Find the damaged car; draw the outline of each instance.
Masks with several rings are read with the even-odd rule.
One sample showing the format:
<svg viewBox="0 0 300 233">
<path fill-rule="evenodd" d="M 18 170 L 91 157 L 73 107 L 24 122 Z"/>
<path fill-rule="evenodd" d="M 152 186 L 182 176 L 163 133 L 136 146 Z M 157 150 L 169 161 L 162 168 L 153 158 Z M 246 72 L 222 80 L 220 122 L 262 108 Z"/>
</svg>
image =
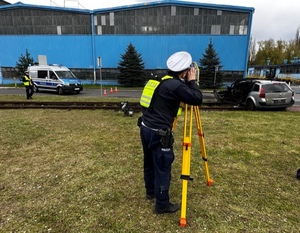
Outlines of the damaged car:
<svg viewBox="0 0 300 233">
<path fill-rule="evenodd" d="M 295 102 L 294 96 L 294 92 L 286 82 L 273 80 L 244 79 L 241 79 L 236 81 L 229 86 L 227 86 L 225 90 L 214 90 L 215 97 L 219 101 L 225 103 L 237 104 L 241 106 L 245 106 L 248 110 L 265 109 L 274 109 L 283 110 L 287 108 L 292 106 Z"/>
</svg>

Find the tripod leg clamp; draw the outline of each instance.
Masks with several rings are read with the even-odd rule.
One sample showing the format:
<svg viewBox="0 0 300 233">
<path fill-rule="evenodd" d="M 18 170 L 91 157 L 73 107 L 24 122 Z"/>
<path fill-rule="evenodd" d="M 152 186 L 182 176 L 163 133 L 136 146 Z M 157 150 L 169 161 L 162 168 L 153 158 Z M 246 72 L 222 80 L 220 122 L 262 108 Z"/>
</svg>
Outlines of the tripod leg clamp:
<svg viewBox="0 0 300 233">
<path fill-rule="evenodd" d="M 183 142 L 183 146 L 185 147 L 185 150 L 188 150 L 189 147 L 192 147 L 192 143 L 188 142 Z"/>
<path fill-rule="evenodd" d="M 185 180 L 189 180 L 191 181 L 194 179 L 192 178 L 188 175 L 181 175 L 180 178 Z"/>
</svg>

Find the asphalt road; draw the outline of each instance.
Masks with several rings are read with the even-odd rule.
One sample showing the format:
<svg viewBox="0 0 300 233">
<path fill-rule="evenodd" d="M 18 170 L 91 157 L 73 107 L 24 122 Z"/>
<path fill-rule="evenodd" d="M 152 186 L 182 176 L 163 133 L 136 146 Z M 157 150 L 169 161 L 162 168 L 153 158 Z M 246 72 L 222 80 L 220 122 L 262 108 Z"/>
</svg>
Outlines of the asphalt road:
<svg viewBox="0 0 300 233">
<path fill-rule="evenodd" d="M 120 90 L 117 92 L 110 93 L 110 89 L 106 89 L 106 96 L 105 94 L 104 96 L 104 91 L 105 89 L 102 89 L 102 94 L 100 89 L 85 89 L 87 90 L 83 90 L 80 94 L 67 94 L 69 98 L 70 97 L 73 96 L 77 98 L 80 97 L 103 97 L 107 96 L 108 97 L 129 98 L 139 98 L 141 95 L 142 90 Z M 25 97 L 25 88 L 14 88 L 0 87 L 0 95 L 24 95 L 24 99 Z M 295 102 L 294 106 L 300 106 L 300 86 L 292 86 L 292 88 L 295 92 Z M 204 101 L 204 102 L 207 101 L 211 102 L 212 101 L 216 101 L 213 93 L 211 92 L 203 91 Z M 38 96 L 43 95 L 57 95 L 57 93 L 53 91 L 39 91 L 34 94 L 35 100 L 38 100 Z"/>
<path fill-rule="evenodd" d="M 118 90 L 117 92 L 113 91 L 113 93 L 110 93 L 110 89 L 106 91 L 106 95 L 104 95 L 104 91 L 105 89 L 102 90 L 102 95 L 100 89 L 85 89 L 87 90 L 83 90 L 80 94 L 65 94 L 69 96 L 67 97 L 72 97 L 72 96 L 77 98 L 80 97 L 95 97 L 100 96 L 98 97 L 103 97 L 107 96 L 108 97 L 129 98 L 139 98 L 141 95 L 142 91 L 140 90 L 124 90 L 126 91 Z M 0 87 L 0 94 L 7 95 L 24 95 L 25 98 L 25 88 L 8 88 Z M 52 91 L 41 91 L 34 93 L 35 98 L 33 99 L 38 100 L 38 96 L 43 95 L 58 95 L 56 92 Z M 214 96 L 212 92 L 208 93 L 203 93 L 205 101 L 206 100 L 214 101 L 215 100 Z"/>
</svg>

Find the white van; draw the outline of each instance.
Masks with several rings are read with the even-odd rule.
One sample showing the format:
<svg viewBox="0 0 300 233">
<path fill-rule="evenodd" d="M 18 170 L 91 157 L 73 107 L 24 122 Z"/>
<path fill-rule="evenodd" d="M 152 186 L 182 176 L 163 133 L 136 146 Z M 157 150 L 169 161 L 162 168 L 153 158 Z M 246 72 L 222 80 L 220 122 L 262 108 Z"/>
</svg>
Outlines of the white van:
<svg viewBox="0 0 300 233">
<path fill-rule="evenodd" d="M 49 90 L 53 90 L 60 94 L 69 93 L 79 93 L 84 89 L 81 82 L 67 67 L 60 65 L 54 64 L 52 65 L 40 65 L 28 66 L 28 70 L 34 84 L 35 91 L 39 91 L 40 89 Z"/>
</svg>

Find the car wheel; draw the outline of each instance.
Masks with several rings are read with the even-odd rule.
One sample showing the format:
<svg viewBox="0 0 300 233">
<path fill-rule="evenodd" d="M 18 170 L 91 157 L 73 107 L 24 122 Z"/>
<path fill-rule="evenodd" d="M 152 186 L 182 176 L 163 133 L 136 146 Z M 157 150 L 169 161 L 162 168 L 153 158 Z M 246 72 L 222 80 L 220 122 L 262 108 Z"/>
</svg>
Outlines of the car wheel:
<svg viewBox="0 0 300 233">
<path fill-rule="evenodd" d="M 247 110 L 254 111 L 256 108 L 253 101 L 250 99 L 248 101 L 247 99 L 246 106 Z"/>
<path fill-rule="evenodd" d="M 76 91 L 76 94 L 80 94 L 80 91 Z"/>
<path fill-rule="evenodd" d="M 63 95 L 64 93 L 62 88 L 60 87 L 58 87 L 58 93 L 59 95 Z"/>
</svg>

